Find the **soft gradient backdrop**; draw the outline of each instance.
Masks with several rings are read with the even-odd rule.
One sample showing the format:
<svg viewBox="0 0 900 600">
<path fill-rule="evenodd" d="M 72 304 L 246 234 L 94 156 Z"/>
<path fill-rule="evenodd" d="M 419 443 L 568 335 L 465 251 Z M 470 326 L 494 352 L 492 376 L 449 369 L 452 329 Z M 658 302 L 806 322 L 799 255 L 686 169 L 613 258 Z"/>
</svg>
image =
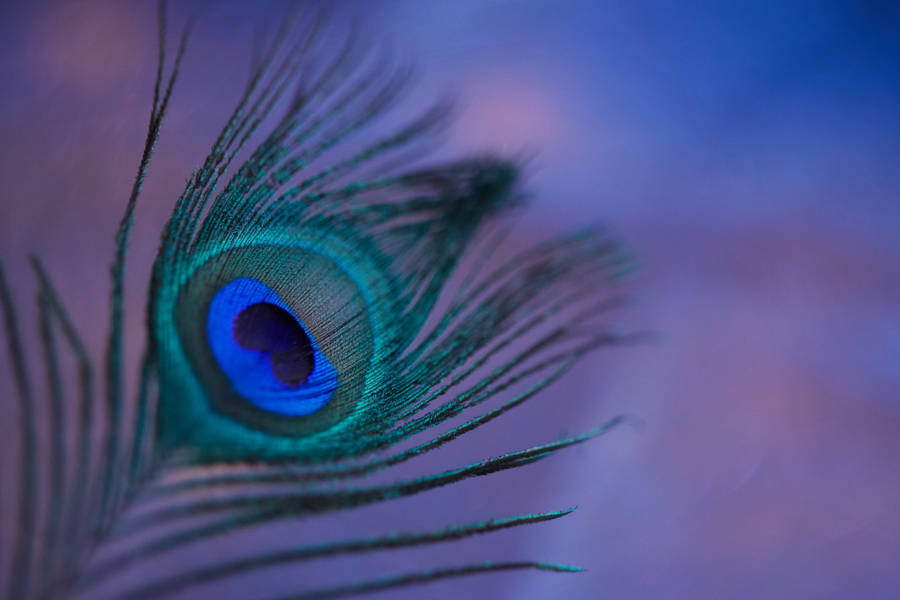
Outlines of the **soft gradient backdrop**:
<svg viewBox="0 0 900 600">
<path fill-rule="evenodd" d="M 567 519 L 465 543 L 266 571 L 182 597 L 257 598 L 310 585 L 474 560 L 506 558 L 543 559 L 586 566 L 584 574 L 511 573 L 382 594 L 377 598 L 786 598 L 900 598 L 900 68 L 900 8 L 886 1 L 634 2 L 523 0 L 338 2 L 337 18 L 354 18 L 368 35 L 414 57 L 420 69 L 420 102 L 450 89 L 461 99 L 460 117 L 447 136 L 452 152 L 486 149 L 536 152 L 528 182 L 534 198 L 518 232 L 523 241 L 594 221 L 609 224 L 641 261 L 632 305 L 622 323 L 659 334 L 653 344 L 599 353 L 529 406 L 407 470 L 421 472 L 590 428 L 623 411 L 644 421 L 539 464 L 339 517 L 274 528 L 214 547 L 207 559 L 241 553 L 241 544 L 275 540 L 282 545 L 359 531 L 407 529 L 580 505 Z M 33 249 L 41 253 L 97 351 L 106 308 L 107 272 L 113 235 L 143 143 L 155 61 L 155 8 L 151 2 L 3 3 L 0 15 L 0 247 L 26 300 L 34 292 L 24 256 Z M 245 80 L 253 37 L 272 28 L 285 6 L 278 3 L 179 3 L 172 7 L 172 31 L 203 6 L 138 214 L 128 298 L 139 307 L 159 228 L 192 167 L 199 163 Z M 1 535 L 10 530 L 13 496 L 3 493 Z M 4 436 L 4 470 L 15 460 L 14 438 Z M 147 567 L 161 573 L 185 560 L 185 553 Z M 15 408 L 4 400 L 0 420 L 10 424 Z M 140 329 L 142 314 L 131 309 L 129 326 Z M 128 353 L 136 359 L 140 340 L 132 338 Z"/>
</svg>

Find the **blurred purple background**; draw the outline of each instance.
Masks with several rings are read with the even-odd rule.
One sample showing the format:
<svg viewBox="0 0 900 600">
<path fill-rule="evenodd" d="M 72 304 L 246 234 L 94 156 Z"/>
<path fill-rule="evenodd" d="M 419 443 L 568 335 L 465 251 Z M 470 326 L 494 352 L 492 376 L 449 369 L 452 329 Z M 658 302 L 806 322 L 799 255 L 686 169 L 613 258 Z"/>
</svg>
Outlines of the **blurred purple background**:
<svg viewBox="0 0 900 600">
<path fill-rule="evenodd" d="M 452 89 L 463 102 L 459 118 L 448 134 L 452 150 L 538 150 L 528 182 L 534 197 L 518 235 L 537 238 L 589 222 L 606 222 L 624 239 L 640 261 L 634 305 L 622 315 L 628 326 L 659 333 L 655 343 L 599 353 L 527 407 L 407 470 L 415 474 L 582 431 L 623 412 L 642 418 L 642 428 L 625 428 L 539 464 L 358 512 L 263 531 L 259 536 L 297 543 L 357 531 L 406 530 L 571 506 L 581 508 L 562 521 L 424 550 L 389 553 L 266 571 L 182 597 L 258 598 L 312 584 L 488 559 L 537 559 L 586 566 L 588 572 L 570 576 L 535 573 L 501 574 L 376 595 L 380 598 L 900 598 L 900 86 L 900 10 L 894 2 L 854 1 L 729 3 L 459 0 L 452 2 L 383 1 L 339 4 L 339 12 L 355 16 L 368 34 L 414 56 L 422 75 L 417 99 Z M 25 299 L 33 292 L 25 256 L 40 251 L 82 326 L 92 333 L 103 328 L 112 237 L 143 143 L 155 61 L 155 9 L 150 3 L 45 2 L 0 8 L 0 248 Z M 139 307 L 159 228 L 192 167 L 199 163 L 243 84 L 254 34 L 272 28 L 283 4 L 208 4 L 193 39 L 139 210 L 128 299 Z M 172 32 L 177 30 L 195 4 L 172 6 Z M 239 543 L 222 543 L 207 558 L 237 554 Z M 142 315 L 132 309 L 129 326 L 140 329 Z M 151 567 L 161 572 L 177 564 L 177 557 Z M 140 339 L 131 339 L 128 356 L 137 358 Z M 11 514 L 9 494 L 4 494 L 3 521 Z"/>
</svg>

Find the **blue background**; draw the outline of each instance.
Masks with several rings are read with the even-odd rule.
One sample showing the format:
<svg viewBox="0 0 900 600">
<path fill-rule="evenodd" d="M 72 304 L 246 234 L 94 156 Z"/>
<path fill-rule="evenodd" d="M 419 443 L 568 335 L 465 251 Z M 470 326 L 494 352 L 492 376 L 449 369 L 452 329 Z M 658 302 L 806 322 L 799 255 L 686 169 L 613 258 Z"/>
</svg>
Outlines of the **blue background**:
<svg viewBox="0 0 900 600">
<path fill-rule="evenodd" d="M 458 0 L 454 2 L 386 1 L 338 4 L 337 18 L 353 15 L 366 33 L 414 57 L 421 79 L 413 105 L 450 89 L 462 100 L 459 118 L 447 134 L 448 154 L 487 149 L 536 151 L 528 184 L 534 198 L 516 233 L 523 242 L 590 222 L 605 222 L 626 240 L 641 262 L 633 306 L 623 313 L 623 323 L 660 334 L 653 344 L 599 353 L 536 401 L 402 473 L 423 473 L 583 430 L 622 412 L 640 416 L 645 425 L 616 432 L 537 465 L 344 515 L 270 528 L 151 564 L 142 576 L 196 561 L 236 555 L 253 543 L 295 544 L 367 531 L 408 530 L 579 504 L 579 511 L 561 521 L 442 547 L 330 561 L 245 576 L 186 597 L 258 597 L 261 586 L 275 593 L 313 584 L 486 559 L 540 559 L 586 566 L 584 574 L 511 573 L 374 596 L 381 598 L 896 598 L 900 587 L 900 260 L 900 10 L 895 3 L 847 1 L 745 3 Z M 25 252 L 39 250 L 85 332 L 102 331 L 112 237 L 143 143 L 155 58 L 155 9 L 144 2 L 60 2 L 0 8 L 0 247 L 25 298 L 33 291 Z M 198 165 L 243 83 L 254 33 L 271 28 L 284 5 L 209 4 L 196 30 L 139 210 L 128 293 L 130 306 L 140 306 L 158 232 L 193 165 Z M 195 6 L 181 2 L 172 8 L 173 32 Z M 126 314 L 133 332 L 143 325 L 139 309 Z M 138 358 L 141 339 L 128 339 L 129 358 Z M 3 493 L 0 514 L 11 515 L 11 496 Z M 4 439 L 4 465 L 11 465 L 12 441 Z M 92 332 L 91 347 L 97 354 L 103 338 Z M 11 419 L 15 408 L 3 402 L 2 419 Z"/>
</svg>

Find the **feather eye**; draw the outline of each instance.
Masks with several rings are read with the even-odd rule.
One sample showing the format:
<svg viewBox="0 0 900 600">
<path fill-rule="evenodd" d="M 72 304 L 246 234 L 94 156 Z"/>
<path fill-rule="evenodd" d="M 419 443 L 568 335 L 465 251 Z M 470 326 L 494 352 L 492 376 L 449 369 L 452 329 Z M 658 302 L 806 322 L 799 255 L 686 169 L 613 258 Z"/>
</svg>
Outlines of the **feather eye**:
<svg viewBox="0 0 900 600">
<path fill-rule="evenodd" d="M 449 190 L 445 182 L 423 185 L 426 174 L 399 176 L 391 185 L 381 184 L 375 205 L 367 205 L 361 192 L 339 201 L 321 198 L 316 215 L 305 219 L 306 202 L 281 205 L 280 211 L 290 210 L 291 221 L 270 220 L 265 206 L 238 226 L 220 232 L 210 229 L 212 251 L 193 250 L 163 271 L 183 274 L 166 294 L 171 300 L 154 306 L 153 334 L 157 336 L 161 377 L 161 431 L 176 444 L 189 447 L 197 461 L 287 459 L 297 463 L 320 462 L 358 454 L 412 435 L 416 431 L 391 432 L 396 420 L 419 399 L 426 383 L 436 376 L 404 358 L 467 240 L 496 208 L 514 200 L 511 166 L 493 161 L 450 167 L 463 173 Z M 303 381 L 288 381 L 294 371 L 304 374 Z M 441 239 L 444 243 L 423 242 L 426 235 Z M 189 433 L 178 429 L 180 423 L 192 423 Z M 357 204 L 348 214 L 343 213 L 348 202 Z M 402 255 L 417 251 L 413 260 Z M 262 183 L 264 168 L 256 172 Z M 450 173 L 433 172 L 429 178 Z"/>
<path fill-rule="evenodd" d="M 144 156 L 119 230 L 113 265 L 110 328 L 105 374 L 106 405 L 99 431 L 87 410 L 78 426 L 77 475 L 54 474 L 51 496 L 73 479 L 71 510 L 47 503 L 47 539 L 32 549 L 36 526 L 37 468 L 29 452 L 23 453 L 21 511 L 10 598 L 53 597 L 73 591 L 87 593 L 136 564 L 190 544 L 281 519 L 334 512 L 419 493 L 469 478 L 527 465 L 604 432 L 622 421 L 618 417 L 585 434 L 518 450 L 453 469 L 388 483 L 366 483 L 366 476 L 424 455 L 506 414 L 560 378 L 586 353 L 632 339 L 612 333 L 604 319 L 623 302 L 615 283 L 629 265 L 618 244 L 603 232 L 587 231 L 553 239 L 504 260 L 494 260 L 498 224 L 522 203 L 517 162 L 489 155 L 428 166 L 419 158 L 421 143 L 447 118 L 447 105 L 438 105 L 394 132 L 366 141 L 365 131 L 402 97 L 410 71 L 370 57 L 353 36 L 331 52 L 319 16 L 302 27 L 289 18 L 265 54 L 202 166 L 193 173 L 167 224 L 152 271 L 147 318 L 147 341 L 136 399 L 126 399 L 122 385 L 123 273 L 135 206 L 180 66 L 190 26 L 184 32 L 169 80 L 163 80 L 165 29 L 160 27 L 160 63 Z M 300 546 L 284 553 L 256 550 L 247 557 L 140 583 L 122 597 L 154 598 L 265 566 L 338 555 L 438 543 L 565 516 L 571 508 L 448 527 Z M 338 597 L 490 571 L 529 569 L 570 572 L 577 568 L 540 562 L 499 562 L 456 566 L 304 591 L 298 597 Z M 38 261 L 34 263 L 42 283 L 42 310 L 49 380 L 61 386 L 52 346 L 55 321 L 82 365 L 81 407 L 91 407 L 92 373 L 83 346 Z M 35 444 L 30 388 L 11 298 L 0 271 L 0 292 L 23 410 L 23 449 Z M 100 431 L 105 451 L 95 458 L 87 441 Z M 94 550 L 124 538 L 130 541 L 91 559 Z M 41 582 L 31 574 L 39 563 L 47 573 Z"/>
</svg>

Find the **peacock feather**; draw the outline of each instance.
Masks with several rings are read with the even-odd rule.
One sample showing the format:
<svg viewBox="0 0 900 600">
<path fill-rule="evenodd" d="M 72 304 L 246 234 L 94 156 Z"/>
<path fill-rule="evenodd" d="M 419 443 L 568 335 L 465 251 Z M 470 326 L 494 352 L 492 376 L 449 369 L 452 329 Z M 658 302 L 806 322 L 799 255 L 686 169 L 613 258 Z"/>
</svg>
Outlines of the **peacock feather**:
<svg viewBox="0 0 900 600">
<path fill-rule="evenodd" d="M 202 165 L 194 170 L 165 227 L 152 269 L 146 318 L 146 342 L 134 395 L 126 392 L 124 275 L 135 208 L 175 87 L 192 24 L 185 27 L 173 59 L 166 56 L 165 5 L 160 5 L 158 66 L 144 150 L 114 243 L 108 337 L 102 369 L 93 360 L 40 259 L 31 258 L 39 286 L 38 307 L 42 370 L 30 365 L 12 292 L 0 264 L 0 295 L 11 374 L 18 392 L 19 486 L 5 598 L 94 597 L 110 580 L 150 558 L 261 525 L 347 510 L 416 494 L 474 477 L 525 466 L 598 435 L 622 421 L 618 417 L 590 431 L 426 475 L 391 479 L 373 477 L 461 438 L 529 400 L 560 377 L 589 352 L 630 339 L 612 331 L 603 319 L 624 301 L 616 283 L 628 264 L 609 234 L 593 229 L 548 240 L 505 259 L 494 258 L 509 220 L 525 199 L 519 183 L 522 161 L 487 155 L 429 165 L 425 152 L 435 131 L 448 121 L 449 105 L 441 102 L 388 135 L 365 135 L 383 114 L 401 99 L 410 82 L 410 69 L 329 25 L 322 13 L 293 12 L 259 58 L 238 102 Z M 245 556 L 134 581 L 113 595 L 122 598 L 163 598 L 204 584 L 274 565 L 440 543 L 566 516 L 573 508 L 498 518 L 422 532 L 403 532 L 320 543 L 306 541 L 284 551 L 252 547 Z M 573 573 L 579 568 L 543 562 L 469 563 L 360 581 L 351 575 L 338 587 L 299 586 L 292 598 L 334 598 L 485 572 L 526 569 Z M 78 377 L 68 382 L 62 361 L 75 361 Z M 47 395 L 35 393 L 34 377 L 45 378 Z M 63 431 L 74 431 L 74 452 L 69 453 Z"/>
</svg>

